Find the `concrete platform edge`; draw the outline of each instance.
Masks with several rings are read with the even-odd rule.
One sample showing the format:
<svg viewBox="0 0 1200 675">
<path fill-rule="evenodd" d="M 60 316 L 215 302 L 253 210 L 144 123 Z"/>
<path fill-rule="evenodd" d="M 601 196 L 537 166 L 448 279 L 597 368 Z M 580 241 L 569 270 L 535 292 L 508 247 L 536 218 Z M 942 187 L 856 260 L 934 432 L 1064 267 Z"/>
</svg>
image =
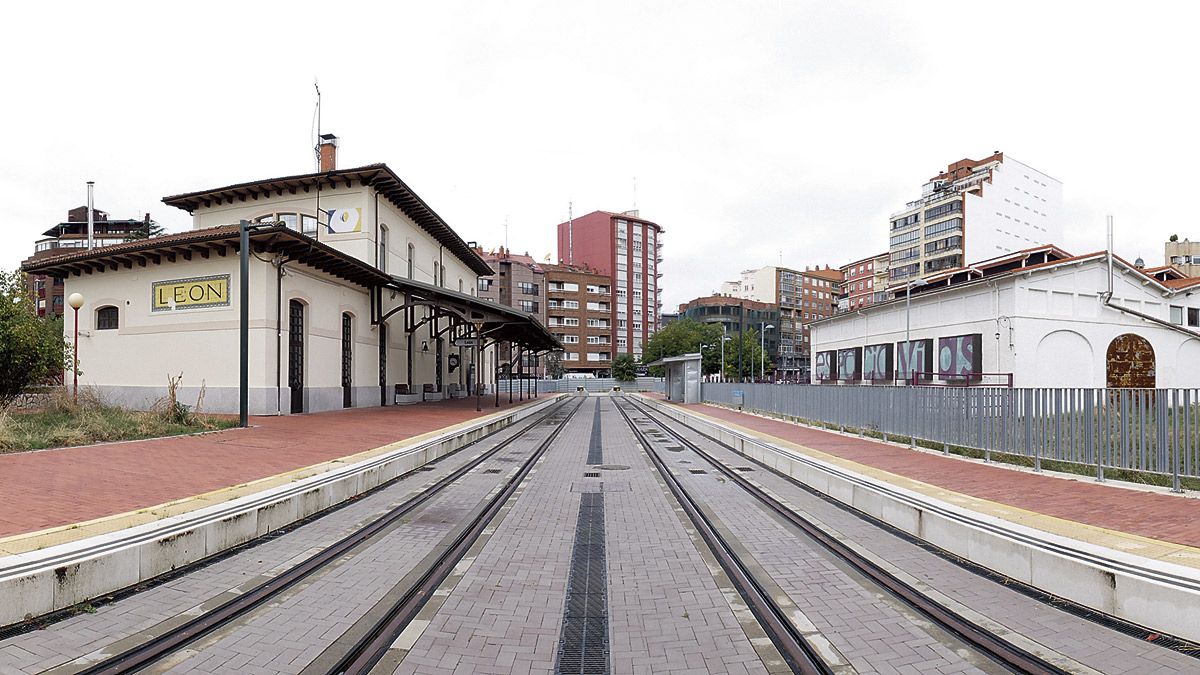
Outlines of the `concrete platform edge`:
<svg viewBox="0 0 1200 675">
<path fill-rule="evenodd" d="M 0 557 L 0 627 L 69 607 L 133 585 L 246 542 L 356 496 L 383 483 L 441 457 L 473 441 L 536 414 L 561 399 L 557 395 L 541 401 L 453 428 L 432 437 L 400 443 L 395 449 L 342 467 L 221 503 L 117 531 L 33 551 Z"/>
<path fill-rule="evenodd" d="M 717 421 L 653 398 L 639 397 L 640 401 L 671 418 L 689 424 L 743 453 L 817 490 L 925 541 L 997 572 L 1078 603 L 1146 627 L 1194 641 L 1200 641 L 1200 579 L 1194 569 L 1144 557 L 1053 534 L 977 512 L 872 478 L 771 443 L 769 439 L 736 431 Z"/>
</svg>

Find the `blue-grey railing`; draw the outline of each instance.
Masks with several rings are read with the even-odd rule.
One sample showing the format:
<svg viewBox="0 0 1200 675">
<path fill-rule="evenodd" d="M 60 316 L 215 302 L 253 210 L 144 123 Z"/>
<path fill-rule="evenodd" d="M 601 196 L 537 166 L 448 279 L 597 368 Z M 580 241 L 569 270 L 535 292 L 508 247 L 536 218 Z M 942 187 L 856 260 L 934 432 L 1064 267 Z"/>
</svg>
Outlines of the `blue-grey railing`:
<svg viewBox="0 0 1200 675">
<path fill-rule="evenodd" d="M 1179 476 L 1200 477 L 1200 389 L 1127 389 L 832 385 L 795 385 L 703 383 L 702 399 L 706 402 L 729 405 L 837 427 L 855 433 L 869 433 L 946 450 L 955 445 L 980 451 L 987 460 L 994 452 L 1028 457 L 1039 471 L 1044 460 L 1091 466 L 1101 480 L 1106 469 L 1130 470 L 1171 476 L 1174 489 L 1179 489 Z"/>
</svg>

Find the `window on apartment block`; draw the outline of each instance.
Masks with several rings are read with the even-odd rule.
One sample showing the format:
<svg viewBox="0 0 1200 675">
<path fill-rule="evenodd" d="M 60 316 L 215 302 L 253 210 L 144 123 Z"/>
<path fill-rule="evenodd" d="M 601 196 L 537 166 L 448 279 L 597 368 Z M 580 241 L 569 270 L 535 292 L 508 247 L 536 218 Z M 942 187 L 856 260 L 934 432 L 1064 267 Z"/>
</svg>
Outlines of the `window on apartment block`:
<svg viewBox="0 0 1200 675">
<path fill-rule="evenodd" d="M 960 212 L 962 209 L 962 203 L 959 199 L 952 202 L 938 205 L 925 210 L 923 219 L 927 222 L 933 219 L 941 217 L 951 213 Z"/>
<path fill-rule="evenodd" d="M 490 289 L 492 283 L 492 279 L 480 277 L 477 282 L 477 290 L 485 292 Z"/>
<path fill-rule="evenodd" d="M 530 282 L 519 282 L 518 286 L 522 294 L 527 295 L 538 295 L 538 285 Z"/>
<path fill-rule="evenodd" d="M 527 313 L 537 313 L 539 310 L 539 303 L 535 301 L 525 300 L 519 300 L 519 306 L 521 310 Z"/>
</svg>

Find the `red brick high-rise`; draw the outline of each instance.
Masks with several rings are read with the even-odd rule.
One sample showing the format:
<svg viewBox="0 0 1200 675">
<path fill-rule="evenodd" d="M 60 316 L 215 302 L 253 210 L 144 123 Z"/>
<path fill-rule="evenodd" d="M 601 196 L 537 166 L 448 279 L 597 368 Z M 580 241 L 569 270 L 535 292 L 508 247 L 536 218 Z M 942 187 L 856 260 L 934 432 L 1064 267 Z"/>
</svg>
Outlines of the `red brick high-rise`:
<svg viewBox="0 0 1200 675">
<path fill-rule="evenodd" d="M 611 315 L 616 354 L 631 354 L 640 359 L 645 344 L 657 330 L 661 314 L 661 289 L 659 285 L 663 228 L 653 222 L 641 218 L 635 210 L 621 213 L 597 211 L 560 223 L 557 227 L 559 260 L 566 265 L 585 265 L 612 279 L 613 297 Z"/>
</svg>

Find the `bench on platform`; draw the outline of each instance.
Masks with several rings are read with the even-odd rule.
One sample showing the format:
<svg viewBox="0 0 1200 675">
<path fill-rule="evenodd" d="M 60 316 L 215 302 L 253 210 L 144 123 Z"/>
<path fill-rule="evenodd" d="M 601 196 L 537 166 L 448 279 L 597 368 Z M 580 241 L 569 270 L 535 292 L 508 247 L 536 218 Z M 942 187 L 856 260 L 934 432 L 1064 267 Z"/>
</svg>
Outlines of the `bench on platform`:
<svg viewBox="0 0 1200 675">
<path fill-rule="evenodd" d="M 395 384 L 394 401 L 394 405 L 410 405 L 422 402 L 422 394 L 411 393 L 408 384 Z"/>
<path fill-rule="evenodd" d="M 443 393 L 437 389 L 436 385 L 432 384 L 424 384 L 422 394 L 424 401 L 439 401 L 445 398 Z"/>
<path fill-rule="evenodd" d="M 446 394 L 448 398 L 457 399 L 466 398 L 468 395 L 466 388 L 461 386 L 457 383 L 452 383 L 447 386 Z"/>
</svg>

